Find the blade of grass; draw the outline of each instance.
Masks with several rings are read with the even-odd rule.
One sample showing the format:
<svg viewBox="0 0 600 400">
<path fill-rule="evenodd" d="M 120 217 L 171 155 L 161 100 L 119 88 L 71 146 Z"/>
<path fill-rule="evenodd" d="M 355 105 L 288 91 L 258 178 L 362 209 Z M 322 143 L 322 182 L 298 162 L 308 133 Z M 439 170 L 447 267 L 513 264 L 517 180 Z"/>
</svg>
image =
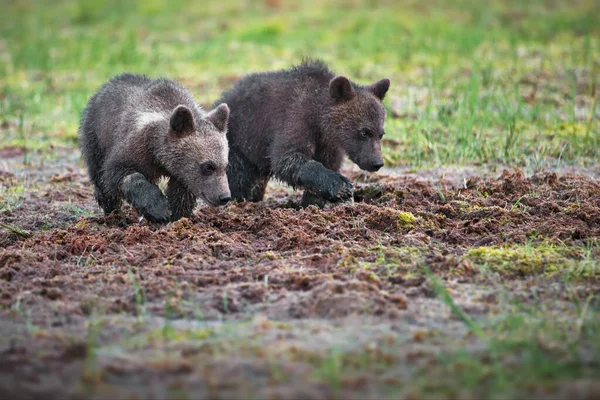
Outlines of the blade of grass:
<svg viewBox="0 0 600 400">
<path fill-rule="evenodd" d="M 16 227 L 16 226 L 0 222 L 0 227 L 16 234 L 22 237 L 27 238 L 31 237 L 32 233 L 26 230 Z"/>
</svg>

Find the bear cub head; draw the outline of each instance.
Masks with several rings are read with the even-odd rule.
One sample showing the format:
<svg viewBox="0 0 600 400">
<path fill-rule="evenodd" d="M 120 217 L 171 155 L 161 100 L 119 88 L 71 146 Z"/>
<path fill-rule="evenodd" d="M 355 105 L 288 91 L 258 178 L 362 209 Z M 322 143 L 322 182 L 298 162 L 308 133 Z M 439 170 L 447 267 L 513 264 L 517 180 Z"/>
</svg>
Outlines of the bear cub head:
<svg viewBox="0 0 600 400">
<path fill-rule="evenodd" d="M 371 172 L 379 170 L 384 165 L 381 147 L 381 141 L 384 134 L 384 122 L 386 114 L 382 102 L 390 86 L 390 80 L 386 78 L 366 86 L 357 85 L 344 76 L 336 76 L 329 82 L 329 94 L 333 100 L 333 104 L 326 116 L 325 123 L 328 134 L 341 148 L 352 162 L 356 164 L 363 170 Z"/>
<path fill-rule="evenodd" d="M 225 205 L 231 198 L 226 171 L 228 164 L 228 156 L 229 148 L 226 136 L 228 120 L 230 111 L 227 104 L 223 103 L 198 119 L 194 118 L 194 113 L 184 105 L 177 106 L 173 111 L 169 120 L 169 130 L 162 152 L 163 163 L 172 176 L 184 184 L 192 194 L 212 206 Z"/>
</svg>

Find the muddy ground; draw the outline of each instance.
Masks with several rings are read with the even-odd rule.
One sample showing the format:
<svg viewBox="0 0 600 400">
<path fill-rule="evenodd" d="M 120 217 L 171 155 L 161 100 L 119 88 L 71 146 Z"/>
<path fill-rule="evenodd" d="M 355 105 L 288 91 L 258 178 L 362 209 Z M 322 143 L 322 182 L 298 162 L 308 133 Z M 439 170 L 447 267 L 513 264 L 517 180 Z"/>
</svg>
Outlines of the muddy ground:
<svg viewBox="0 0 600 400">
<path fill-rule="evenodd" d="M 514 170 L 445 169 L 401 172 L 389 170 L 366 176 L 351 167 L 344 172 L 357 182 L 354 202 L 324 209 L 298 209 L 299 194 L 275 183 L 269 189 L 266 201 L 258 204 L 233 204 L 218 210 L 199 204 L 193 217 L 164 226 L 149 225 L 127 207 L 120 216 L 103 217 L 93 200 L 91 188 L 77 153 L 61 150 L 52 156 L 24 155 L 21 149 L 4 149 L 0 158 L 1 222 L 30 232 L 31 236 L 0 229 L 0 397 L 65 398 L 331 398 L 491 397 L 495 391 L 539 397 L 600 395 L 598 347 L 578 341 L 575 374 L 559 375 L 523 386 L 500 386 L 487 373 L 470 386 L 464 383 L 469 370 L 443 356 L 462 351 L 485 365 L 489 346 L 476 327 L 488 328 L 518 307 L 530 307 L 574 326 L 583 318 L 578 301 L 588 299 L 587 308 L 597 310 L 600 270 L 594 268 L 600 256 L 597 241 L 600 237 L 600 169 L 530 175 Z M 520 350 L 499 359 L 500 369 L 518 369 Z M 480 249 L 519 249 L 485 253 Z"/>
</svg>

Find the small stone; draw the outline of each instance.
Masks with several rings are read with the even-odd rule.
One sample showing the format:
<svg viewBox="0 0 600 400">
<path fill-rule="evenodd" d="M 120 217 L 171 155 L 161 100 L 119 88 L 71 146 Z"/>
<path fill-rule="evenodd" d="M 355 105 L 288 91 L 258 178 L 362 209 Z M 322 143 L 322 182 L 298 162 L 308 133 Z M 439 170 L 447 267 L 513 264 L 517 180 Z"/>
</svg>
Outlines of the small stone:
<svg viewBox="0 0 600 400">
<path fill-rule="evenodd" d="M 51 300 L 55 300 L 61 298 L 62 296 L 62 292 L 60 289 L 56 288 L 44 288 L 41 293 L 42 295 Z"/>
</svg>

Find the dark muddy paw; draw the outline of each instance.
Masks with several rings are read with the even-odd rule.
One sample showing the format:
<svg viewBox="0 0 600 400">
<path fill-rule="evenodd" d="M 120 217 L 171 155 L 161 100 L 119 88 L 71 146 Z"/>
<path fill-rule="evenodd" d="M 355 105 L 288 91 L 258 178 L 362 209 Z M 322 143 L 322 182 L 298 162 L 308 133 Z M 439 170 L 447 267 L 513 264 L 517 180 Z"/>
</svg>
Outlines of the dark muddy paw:
<svg viewBox="0 0 600 400">
<path fill-rule="evenodd" d="M 323 208 L 326 206 L 327 202 L 324 198 L 314 193 L 309 191 L 305 191 L 302 197 L 300 205 L 301 208 L 305 208 L 311 205 L 313 205 L 319 208 Z"/>
<path fill-rule="evenodd" d="M 139 210 L 140 212 L 148 221 L 156 223 L 168 223 L 171 219 L 171 213 L 167 199 L 164 197 L 157 199 L 153 202 L 147 205 Z"/>
<path fill-rule="evenodd" d="M 333 202 L 339 202 L 344 201 L 351 200 L 353 196 L 353 183 L 345 177 L 340 174 L 336 174 L 329 187 L 325 197 L 328 201 Z"/>
</svg>

